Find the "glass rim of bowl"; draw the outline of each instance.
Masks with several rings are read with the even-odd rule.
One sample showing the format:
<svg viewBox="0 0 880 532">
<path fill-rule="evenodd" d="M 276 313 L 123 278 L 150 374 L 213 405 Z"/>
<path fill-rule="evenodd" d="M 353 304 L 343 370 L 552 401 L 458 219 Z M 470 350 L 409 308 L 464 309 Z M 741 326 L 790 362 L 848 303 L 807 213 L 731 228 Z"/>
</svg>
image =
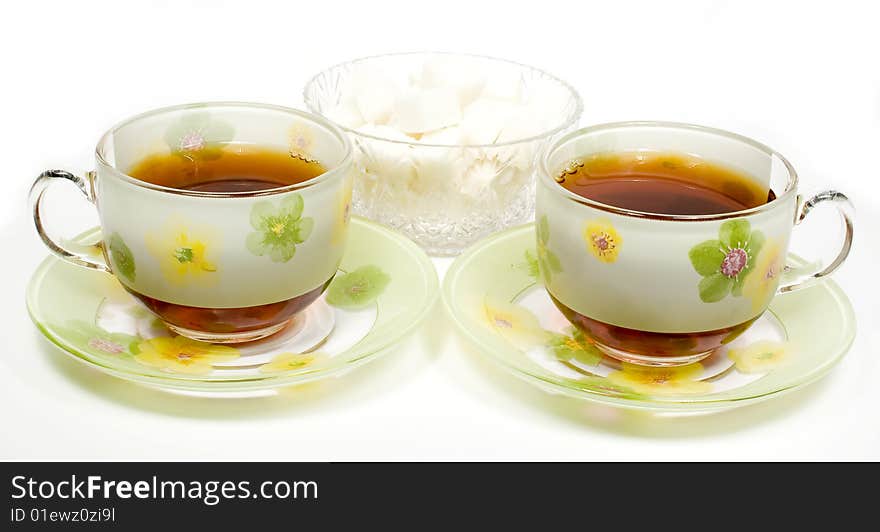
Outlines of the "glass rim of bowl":
<svg viewBox="0 0 880 532">
<path fill-rule="evenodd" d="M 338 63 L 318 72 L 307 81 L 303 88 L 303 100 L 309 112 L 320 115 L 345 132 L 359 137 L 396 144 L 433 148 L 488 148 L 503 147 L 532 142 L 551 137 L 567 129 L 578 122 L 583 112 L 583 102 L 581 96 L 572 85 L 560 78 L 542 69 L 511 60 L 485 55 L 455 52 L 433 51 L 409 51 L 370 55 Z M 553 81 L 563 87 L 574 100 L 575 106 L 566 116 L 565 120 L 557 126 L 534 135 L 503 142 L 474 144 L 464 143 L 445 144 L 441 143 L 426 143 L 415 140 L 400 140 L 364 133 L 334 121 L 318 110 L 313 98 L 309 96 L 310 89 L 322 75 L 341 68 L 372 60 L 390 57 L 413 56 L 435 56 L 461 57 L 499 62 L 535 72 Z"/>
<path fill-rule="evenodd" d="M 339 169 L 348 167 L 354 159 L 354 149 L 350 140 L 338 125 L 321 114 L 289 107 L 265 103 L 241 101 L 207 101 L 180 104 L 152 109 L 126 118 L 116 123 L 101 136 L 95 148 L 94 153 L 98 165 L 102 165 L 116 178 L 136 186 L 167 194 L 206 198 L 242 198 L 277 195 L 306 188 L 334 177 L 340 174 Z M 229 108 L 239 107 L 272 111 L 298 116 L 311 121 L 325 128 L 339 140 L 343 149 L 343 154 L 339 162 L 313 178 L 297 183 L 262 190 L 223 192 L 185 190 L 152 183 L 133 177 L 109 161 L 105 153 L 112 136 L 122 128 L 139 120 L 160 114 L 189 109 L 214 108 Z"/>
<path fill-rule="evenodd" d="M 591 125 L 570 132 L 557 140 L 545 150 L 538 163 L 538 180 L 555 192 L 576 203 L 618 215 L 652 220 L 692 222 L 720 220 L 747 216 L 772 209 L 782 204 L 784 200 L 797 193 L 799 178 L 793 166 L 783 155 L 766 145 L 749 137 L 721 129 L 689 123 L 664 121 L 620 121 Z M 781 161 L 788 175 L 788 179 L 784 190 L 771 201 L 747 209 L 713 214 L 675 214 L 653 213 L 619 207 L 581 196 L 558 184 L 549 168 L 549 161 L 552 155 L 560 146 L 574 138 L 606 130 L 635 128 L 633 127 L 664 128 L 697 131 L 738 141 L 753 147 L 770 157 L 775 157 Z"/>
</svg>

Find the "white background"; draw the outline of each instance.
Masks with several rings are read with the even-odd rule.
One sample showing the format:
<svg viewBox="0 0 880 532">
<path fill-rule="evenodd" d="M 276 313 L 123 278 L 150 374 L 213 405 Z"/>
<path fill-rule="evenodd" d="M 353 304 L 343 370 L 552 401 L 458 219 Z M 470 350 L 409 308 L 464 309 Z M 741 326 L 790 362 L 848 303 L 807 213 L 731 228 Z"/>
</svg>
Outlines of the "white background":
<svg viewBox="0 0 880 532">
<path fill-rule="evenodd" d="M 0 459 L 309 459 L 332 460 L 369 459 L 880 459 L 880 359 L 877 316 L 880 123 L 880 18 L 867 2 L 611 2 L 559 1 L 479 3 L 475 1 L 399 2 L 261 1 L 45 2 L 34 0 L 5 5 L 0 24 L 0 139 L 4 184 L 0 202 L 0 236 L 3 244 L 0 375 Z M 850 194 L 859 212 L 854 253 L 836 278 L 852 298 L 859 320 L 859 333 L 850 355 L 822 382 L 779 399 L 717 415 L 673 418 L 606 408 L 544 394 L 488 362 L 456 336 L 439 304 L 426 326 L 392 354 L 348 376 L 258 399 L 194 399 L 139 387 L 88 369 L 50 347 L 31 324 L 24 307 L 24 286 L 46 252 L 34 233 L 25 205 L 26 189 L 41 170 L 55 166 L 81 172 L 91 168 L 91 154 L 98 137 L 117 121 L 144 110 L 184 102 L 215 100 L 250 100 L 302 107 L 300 89 L 309 76 L 334 63 L 383 52 L 427 49 L 472 52 L 509 58 L 546 69 L 578 87 L 586 104 L 582 124 L 631 119 L 658 119 L 693 122 L 732 130 L 767 143 L 786 155 L 800 172 L 805 193 L 833 186 Z M 58 194 L 70 208 L 51 213 L 67 235 L 78 233 L 96 219 L 71 188 Z M 795 241 L 795 250 L 805 255 L 832 251 L 835 234 L 819 227 L 835 218 L 818 216 Z M 442 275 L 449 261 L 437 261 Z"/>
</svg>

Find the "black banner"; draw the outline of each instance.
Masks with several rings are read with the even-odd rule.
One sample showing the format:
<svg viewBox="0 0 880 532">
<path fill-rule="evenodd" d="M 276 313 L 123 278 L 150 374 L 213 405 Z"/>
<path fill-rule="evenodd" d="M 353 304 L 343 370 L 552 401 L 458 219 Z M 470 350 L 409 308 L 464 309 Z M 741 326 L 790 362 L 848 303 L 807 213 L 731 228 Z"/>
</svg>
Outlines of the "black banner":
<svg viewBox="0 0 880 532">
<path fill-rule="evenodd" d="M 179 529 L 188 524 L 222 530 L 317 526 L 331 530 L 354 524 L 393 525 L 415 530 L 445 524 L 461 526 L 474 517 L 488 518 L 494 523 L 547 525 L 567 522 L 583 524 L 610 517 L 628 531 L 638 520 L 656 520 L 679 525 L 703 512 L 724 512 L 726 522 L 751 521 L 751 511 L 787 508 L 789 520 L 806 511 L 812 520 L 832 510 L 835 497 L 848 508 L 846 515 L 874 508 L 868 500 L 875 490 L 858 490 L 876 476 L 876 468 L 853 464 L 833 469 L 827 465 L 657 464 L 555 464 L 268 463 L 2 463 L 2 496 L 5 503 L 0 530 L 137 529 Z"/>
</svg>

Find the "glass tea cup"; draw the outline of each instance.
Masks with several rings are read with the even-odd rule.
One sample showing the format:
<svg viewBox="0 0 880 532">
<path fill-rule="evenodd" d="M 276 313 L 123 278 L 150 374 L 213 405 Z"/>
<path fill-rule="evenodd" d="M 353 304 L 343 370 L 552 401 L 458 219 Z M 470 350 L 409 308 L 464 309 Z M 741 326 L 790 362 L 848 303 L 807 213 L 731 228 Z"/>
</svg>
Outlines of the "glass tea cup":
<svg viewBox="0 0 880 532">
<path fill-rule="evenodd" d="M 255 340 L 279 331 L 322 294 L 335 274 L 343 253 L 348 229 L 352 180 L 352 147 L 346 135 L 321 117 L 297 110 L 263 104 L 220 102 L 182 105 L 151 111 L 120 122 L 103 136 L 96 147 L 96 170 L 83 178 L 61 170 L 46 171 L 35 180 L 30 196 L 36 228 L 45 245 L 55 254 L 72 263 L 111 274 L 175 333 L 203 342 L 232 343 Z M 137 163 L 151 156 L 173 153 L 196 165 L 203 159 L 222 157 L 225 150 L 244 145 L 281 150 L 295 157 L 318 162 L 327 171 L 303 182 L 255 191 L 212 192 L 169 187 L 137 179 L 127 174 Z M 99 212 L 102 239 L 93 246 L 79 246 L 52 238 L 44 228 L 43 194 L 52 183 L 72 181 Z"/>
<path fill-rule="evenodd" d="M 853 234 L 852 207 L 845 194 L 834 191 L 821 192 L 804 201 L 798 193 L 798 176 L 789 162 L 777 152 L 753 140 L 728 132 L 694 125 L 656 122 L 631 122 L 600 125 L 579 130 L 560 139 L 544 154 L 536 199 L 536 230 L 539 265 L 546 289 L 559 310 L 607 355 L 625 362 L 653 366 L 676 366 L 697 362 L 740 335 L 763 314 L 776 294 L 802 288 L 832 273 L 843 263 L 850 249 Z M 769 186 L 771 200 L 750 209 L 706 215 L 657 214 L 626 209 L 591 200 L 562 187 L 556 180 L 576 168 L 583 158 L 603 154 L 636 153 L 684 153 L 738 170 Z M 785 264 L 791 232 L 816 206 L 823 203 L 836 206 L 846 228 L 836 258 L 826 266 L 817 265 L 808 270 L 790 269 Z"/>
</svg>

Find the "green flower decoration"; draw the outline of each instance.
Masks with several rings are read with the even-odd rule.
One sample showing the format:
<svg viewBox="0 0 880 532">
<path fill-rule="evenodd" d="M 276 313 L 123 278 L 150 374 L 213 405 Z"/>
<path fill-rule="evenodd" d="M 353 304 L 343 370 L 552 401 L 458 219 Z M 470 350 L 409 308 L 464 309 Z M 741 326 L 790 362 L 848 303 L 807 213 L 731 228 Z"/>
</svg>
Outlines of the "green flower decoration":
<svg viewBox="0 0 880 532">
<path fill-rule="evenodd" d="M 577 379 L 562 379 L 568 386 L 583 391 L 616 397 L 631 399 L 644 399 L 643 395 L 636 392 L 631 388 L 613 383 L 604 377 L 593 375 L 588 375 Z"/>
<path fill-rule="evenodd" d="M 79 348 L 95 356 L 128 356 L 132 355 L 132 347 L 140 340 L 138 337 L 120 333 L 110 333 L 94 325 L 81 320 L 69 320 L 64 327 L 58 327 L 63 337 L 72 341 Z"/>
<path fill-rule="evenodd" d="M 548 249 L 550 235 L 549 224 L 546 215 L 541 217 L 537 225 L 537 260 L 539 269 L 546 281 L 551 281 L 553 273 L 562 273 L 562 266 L 557 256 Z"/>
<path fill-rule="evenodd" d="M 333 306 L 346 309 L 354 309 L 361 308 L 373 302 L 384 290 L 392 278 L 376 266 L 368 265 L 359 268 L 349 273 L 337 276 L 332 282 L 328 290 L 326 299 L 327 303 Z"/>
<path fill-rule="evenodd" d="M 223 121 L 215 119 L 207 112 L 200 113 L 187 113 L 169 127 L 165 132 L 164 139 L 172 152 L 188 158 L 209 159 L 219 158 L 222 154 L 223 144 L 234 139 L 235 131 L 233 126 Z"/>
<path fill-rule="evenodd" d="M 575 360 L 590 366 L 597 366 L 602 359 L 602 353 L 585 335 L 581 330 L 571 327 L 568 335 L 558 334 L 552 334 L 549 339 L 547 345 L 558 360 L 565 362 Z"/>
<path fill-rule="evenodd" d="M 689 257 L 695 271 L 703 277 L 698 286 L 700 298 L 705 302 L 718 302 L 729 294 L 738 297 L 742 294 L 742 289 L 745 279 L 754 268 L 755 259 L 765 240 L 763 233 L 758 230 L 752 231 L 749 221 L 745 219 L 735 219 L 723 223 L 720 228 L 718 240 L 708 240 L 694 246 L 689 252 Z"/>
<path fill-rule="evenodd" d="M 118 233 L 113 233 L 110 238 L 109 243 L 109 251 L 114 273 L 122 276 L 130 282 L 134 282 L 136 277 L 136 264 L 132 253 Z"/>
<path fill-rule="evenodd" d="M 276 208 L 271 201 L 259 201 L 252 208 L 250 218 L 251 225 L 256 231 L 249 234 L 246 240 L 246 246 L 256 256 L 268 255 L 273 262 L 288 262 L 295 254 L 297 245 L 306 241 L 314 228 L 314 220 L 309 217 L 301 217 L 304 205 L 303 197 L 299 194 L 294 194 L 284 198 Z"/>
<path fill-rule="evenodd" d="M 520 268 L 524 268 L 529 276 L 537 279 L 540 275 L 538 260 L 536 256 L 533 252 L 529 250 L 525 250 L 525 264 L 520 266 Z"/>
</svg>

